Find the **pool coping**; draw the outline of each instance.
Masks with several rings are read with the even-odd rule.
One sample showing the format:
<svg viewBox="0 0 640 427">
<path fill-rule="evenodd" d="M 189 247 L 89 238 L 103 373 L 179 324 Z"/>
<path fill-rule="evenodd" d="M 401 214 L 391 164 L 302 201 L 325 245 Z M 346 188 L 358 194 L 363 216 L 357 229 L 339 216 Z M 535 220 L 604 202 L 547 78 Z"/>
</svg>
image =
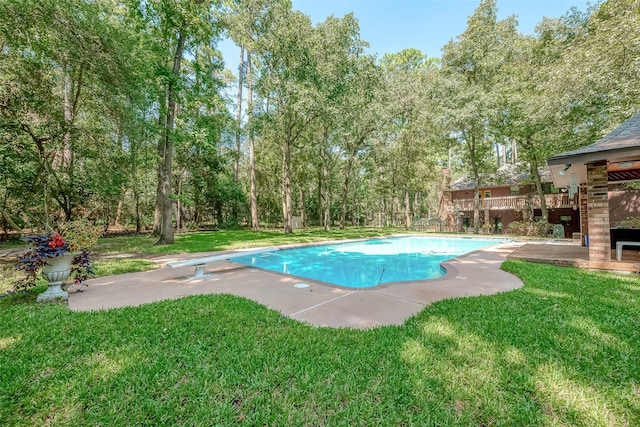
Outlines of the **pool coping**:
<svg viewBox="0 0 640 427">
<path fill-rule="evenodd" d="M 500 266 L 509 254 L 524 243 L 509 241 L 468 253 L 441 263 L 448 272 L 440 278 L 417 281 L 385 283 L 371 288 L 349 288 L 309 279 L 269 271 L 228 261 L 213 264 L 207 267 L 208 276 L 200 279 L 184 280 L 193 273 L 193 267 L 167 268 L 166 263 L 216 254 L 228 253 L 233 251 L 219 251 L 211 253 L 184 254 L 163 256 L 155 259 L 162 267 L 156 270 L 139 273 L 130 273 L 90 280 L 88 289 L 82 292 L 69 291 L 69 309 L 76 311 L 103 310 L 134 306 L 193 295 L 218 294 L 230 294 L 250 299 L 278 311 L 291 318 L 317 326 L 363 328 L 388 325 L 400 325 L 433 302 L 445 299 L 494 294 L 519 288 L 523 284 L 518 278 L 501 270 Z M 285 248 L 324 244 L 315 242 L 308 244 L 279 246 Z M 299 281 L 309 284 L 309 288 L 294 288 Z M 371 239 L 351 239 L 348 241 L 362 241 Z"/>
</svg>

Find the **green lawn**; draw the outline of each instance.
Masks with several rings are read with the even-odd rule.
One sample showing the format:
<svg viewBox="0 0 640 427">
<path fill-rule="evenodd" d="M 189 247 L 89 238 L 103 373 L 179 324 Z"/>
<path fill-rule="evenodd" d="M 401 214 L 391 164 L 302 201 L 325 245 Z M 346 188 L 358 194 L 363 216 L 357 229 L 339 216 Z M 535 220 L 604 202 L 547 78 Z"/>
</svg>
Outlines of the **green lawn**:
<svg viewBox="0 0 640 427">
<path fill-rule="evenodd" d="M 63 305 L 12 304 L 0 301 L 0 425 L 188 425 L 362 425 L 415 425 L 511 426 L 551 425 L 611 426 L 640 425 L 640 279 L 636 276 L 621 276 L 509 261 L 503 267 L 524 279 L 524 288 L 499 295 L 443 301 L 434 304 L 401 326 L 361 330 L 315 328 L 289 319 L 254 302 L 231 296 L 199 296 L 104 312 L 72 313 Z"/>
<path fill-rule="evenodd" d="M 327 232 L 320 228 L 308 228 L 296 231 L 292 234 L 288 235 L 279 229 L 254 231 L 250 230 L 226 230 L 203 232 L 195 232 L 176 234 L 174 244 L 167 246 L 154 244 L 157 239 L 150 236 L 124 237 L 111 237 L 101 239 L 96 250 L 99 254 L 119 253 L 125 252 L 141 256 L 148 256 L 162 254 L 189 253 L 214 251 L 266 246 L 320 242 L 343 239 L 364 238 L 406 233 L 403 228 L 388 228 L 348 227 L 343 230 L 335 229 Z"/>
<path fill-rule="evenodd" d="M 157 239 L 148 235 L 102 238 L 93 250 L 96 277 L 149 270 L 157 267 L 156 263 L 145 259 L 156 255 L 203 252 L 267 246 L 321 242 L 332 240 L 363 238 L 405 233 L 404 228 L 386 228 L 348 227 L 343 230 L 335 229 L 327 232 L 319 228 L 309 228 L 298 230 L 292 235 L 287 235 L 281 230 L 277 229 L 256 231 L 246 230 L 233 230 L 202 232 L 195 232 L 176 234 L 176 242 L 172 245 L 154 245 Z M 21 278 L 21 273 L 16 271 L 12 264 L 0 264 L 0 295 L 12 290 L 15 282 Z M 24 245 L 19 242 L 13 242 L 2 249 L 18 249 Z"/>
</svg>

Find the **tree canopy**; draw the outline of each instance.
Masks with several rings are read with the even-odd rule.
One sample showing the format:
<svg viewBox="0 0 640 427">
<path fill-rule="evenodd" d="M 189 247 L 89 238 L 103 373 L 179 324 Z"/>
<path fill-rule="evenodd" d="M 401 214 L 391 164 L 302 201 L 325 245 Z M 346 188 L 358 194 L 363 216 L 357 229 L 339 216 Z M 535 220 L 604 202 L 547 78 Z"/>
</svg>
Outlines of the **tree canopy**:
<svg viewBox="0 0 640 427">
<path fill-rule="evenodd" d="M 640 20 L 638 0 L 607 0 L 582 13 L 572 8 L 562 17 L 540 21 L 533 36 L 520 34 L 516 16 L 498 20 L 498 1 L 482 0 L 462 33 L 444 47 L 441 58 L 431 57 L 412 47 L 380 57 L 368 54 L 355 15 L 331 16 L 315 24 L 286 0 L 189 0 L 185 1 L 127 0 L 4 0 L 0 5 L 0 219 L 3 232 L 50 228 L 54 223 L 82 216 L 107 227 L 155 231 L 161 243 L 172 243 L 174 228 L 252 226 L 279 226 L 292 233 L 296 216 L 306 225 L 387 224 L 410 226 L 413 219 L 435 215 L 441 168 L 473 177 L 477 185 L 507 158 L 527 168 L 541 192 L 538 169 L 551 154 L 588 144 L 640 109 L 640 41 L 636 35 Z M 240 70 L 227 70 L 217 44 L 226 36 L 242 48 Z"/>
</svg>

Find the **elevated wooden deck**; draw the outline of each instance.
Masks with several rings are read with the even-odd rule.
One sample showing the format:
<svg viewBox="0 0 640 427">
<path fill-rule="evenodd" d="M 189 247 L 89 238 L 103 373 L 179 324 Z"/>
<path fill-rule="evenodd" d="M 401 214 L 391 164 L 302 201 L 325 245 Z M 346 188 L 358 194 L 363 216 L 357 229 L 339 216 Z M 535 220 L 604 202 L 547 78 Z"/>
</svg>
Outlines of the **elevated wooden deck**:
<svg viewBox="0 0 640 427">
<path fill-rule="evenodd" d="M 623 251 L 622 261 L 618 262 L 615 258 L 615 250 L 612 250 L 612 259 L 608 262 L 590 262 L 588 259 L 588 248 L 580 246 L 576 244 L 547 242 L 543 243 L 527 243 L 514 251 L 506 258 L 512 260 L 519 260 L 549 264 L 561 266 L 570 266 L 588 269 L 640 273 L 640 251 L 631 249 Z"/>
<path fill-rule="evenodd" d="M 515 196 L 493 197 L 484 198 L 479 200 L 479 206 L 480 210 L 518 210 L 527 209 L 532 207 L 536 208 L 540 208 L 540 199 L 538 195 L 532 196 Z M 545 195 L 546 204 L 549 209 L 556 208 L 573 208 L 573 199 L 569 198 L 568 193 L 560 193 L 558 194 L 549 194 Z M 473 210 L 474 203 L 474 199 L 458 199 L 454 201 L 456 211 L 466 211 Z"/>
</svg>

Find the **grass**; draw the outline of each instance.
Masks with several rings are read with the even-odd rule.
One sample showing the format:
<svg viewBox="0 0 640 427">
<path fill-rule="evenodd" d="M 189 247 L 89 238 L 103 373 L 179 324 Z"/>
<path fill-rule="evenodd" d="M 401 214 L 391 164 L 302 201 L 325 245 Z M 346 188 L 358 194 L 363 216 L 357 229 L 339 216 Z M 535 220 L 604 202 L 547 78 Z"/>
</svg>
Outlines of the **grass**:
<svg viewBox="0 0 640 427">
<path fill-rule="evenodd" d="M 296 244 L 320 242 L 335 240 L 386 236 L 394 234 L 407 233 L 403 228 L 382 228 L 348 227 L 343 230 L 335 229 L 327 232 L 320 228 L 307 228 L 303 230 L 296 230 L 293 234 L 287 235 L 280 229 L 255 231 L 249 230 L 227 230 L 203 232 L 196 232 L 176 234 L 174 245 L 154 245 L 156 239 L 149 236 L 123 237 L 112 237 L 101 239 L 96 251 L 105 254 L 126 252 L 140 256 L 149 256 L 167 254 L 205 252 L 277 245 Z"/>
<path fill-rule="evenodd" d="M 97 277 L 150 270 L 158 267 L 157 263 L 141 258 L 151 258 L 156 255 L 205 252 L 267 246 L 321 242 L 332 240 L 363 238 L 405 233 L 404 228 L 386 228 L 348 227 L 343 230 L 335 229 L 329 232 L 319 228 L 309 228 L 298 230 L 293 235 L 287 235 L 280 229 L 259 231 L 237 230 L 182 233 L 176 235 L 174 245 L 155 245 L 156 239 L 149 235 L 102 238 L 93 250 L 95 259 L 94 268 Z M 22 275 L 16 271 L 12 263 L 0 264 L 0 295 L 10 292 Z M 10 249 L 18 249 L 25 246 L 19 242 L 13 242 L 3 248 Z"/>
<path fill-rule="evenodd" d="M 96 277 L 100 277 L 126 273 L 139 272 L 151 270 L 155 269 L 159 267 L 157 263 L 143 259 L 130 259 L 126 258 L 122 259 L 115 258 L 113 259 L 104 259 L 96 263 L 94 269 Z"/>
<path fill-rule="evenodd" d="M 41 425 L 64 426 L 87 425 L 432 425 L 554 425 L 617 426 L 640 425 L 640 279 L 636 276 L 623 276 L 509 261 L 502 267 L 524 279 L 524 288 L 498 295 L 442 301 L 431 305 L 403 325 L 366 330 L 316 328 L 291 320 L 254 302 L 228 295 L 195 296 L 137 307 L 86 313 L 69 312 L 63 305 L 4 304 L 0 312 L 0 425 Z"/>
</svg>

